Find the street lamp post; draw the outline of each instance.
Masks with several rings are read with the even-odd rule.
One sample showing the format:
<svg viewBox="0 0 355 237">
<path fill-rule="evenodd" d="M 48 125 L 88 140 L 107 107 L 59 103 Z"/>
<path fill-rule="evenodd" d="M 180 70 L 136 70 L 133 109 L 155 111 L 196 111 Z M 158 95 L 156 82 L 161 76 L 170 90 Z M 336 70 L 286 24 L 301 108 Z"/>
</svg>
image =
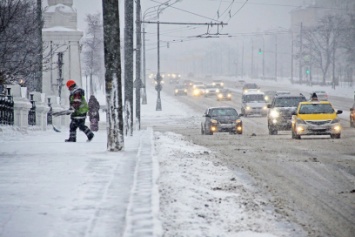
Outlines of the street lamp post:
<svg viewBox="0 0 355 237">
<path fill-rule="evenodd" d="M 156 87 L 157 93 L 157 98 L 156 107 L 156 111 L 161 111 L 162 109 L 161 103 L 160 92 L 162 88 L 161 83 L 160 66 L 160 35 L 159 12 L 158 13 L 157 31 L 157 77 L 156 75 L 157 83 Z"/>
<path fill-rule="evenodd" d="M 158 60 L 157 65 L 157 73 L 156 78 L 157 82 L 156 89 L 158 93 L 157 98 L 156 111 L 160 111 L 162 110 L 161 103 L 160 92 L 162 88 L 161 82 L 160 67 L 160 35 L 159 28 L 160 30 L 159 23 L 159 12 L 163 10 L 159 9 L 164 5 L 168 7 L 180 1 L 181 0 L 177 0 L 172 4 L 168 4 L 169 1 L 163 3 L 157 6 L 156 6 L 146 9 L 143 15 L 143 23 L 145 20 L 145 18 L 147 14 L 152 13 L 147 11 L 152 8 L 157 8 L 157 20 L 158 18 L 157 27 L 157 48 L 158 46 L 157 53 Z M 146 72 L 145 43 L 145 27 L 143 27 L 143 50 L 144 54 L 143 56 L 143 60 L 144 66 L 143 64 L 144 76 L 144 93 L 142 101 L 142 104 L 146 104 Z"/>
</svg>

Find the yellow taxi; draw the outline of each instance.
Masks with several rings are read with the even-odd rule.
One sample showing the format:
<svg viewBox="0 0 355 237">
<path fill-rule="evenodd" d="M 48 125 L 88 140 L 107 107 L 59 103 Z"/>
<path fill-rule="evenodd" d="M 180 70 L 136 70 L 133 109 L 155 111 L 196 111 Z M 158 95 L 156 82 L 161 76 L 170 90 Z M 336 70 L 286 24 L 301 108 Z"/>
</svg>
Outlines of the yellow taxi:
<svg viewBox="0 0 355 237">
<path fill-rule="evenodd" d="M 331 138 L 340 138 L 342 128 L 340 124 L 340 121 L 337 115 L 342 113 L 342 110 L 335 110 L 332 105 L 329 101 L 307 101 L 303 102 L 300 102 L 296 110 L 292 116 L 292 139 L 300 139 L 304 135 L 330 135 Z"/>
<path fill-rule="evenodd" d="M 355 127 L 355 102 L 352 107 L 350 109 L 350 127 Z"/>
</svg>

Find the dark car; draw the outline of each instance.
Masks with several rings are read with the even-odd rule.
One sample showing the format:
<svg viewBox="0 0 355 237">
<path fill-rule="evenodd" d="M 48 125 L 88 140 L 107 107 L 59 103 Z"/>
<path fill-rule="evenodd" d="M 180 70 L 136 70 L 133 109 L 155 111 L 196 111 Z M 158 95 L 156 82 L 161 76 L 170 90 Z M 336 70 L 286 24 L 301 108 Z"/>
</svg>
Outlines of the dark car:
<svg viewBox="0 0 355 237">
<path fill-rule="evenodd" d="M 260 87 L 255 83 L 245 83 L 243 86 L 242 91 L 243 93 L 247 92 L 251 89 L 260 89 Z"/>
<path fill-rule="evenodd" d="M 186 86 L 184 85 L 176 85 L 174 89 L 174 94 L 175 96 L 180 95 L 187 95 L 188 90 Z"/>
<path fill-rule="evenodd" d="M 291 130 L 292 113 L 294 113 L 299 103 L 307 100 L 305 96 L 301 94 L 297 95 L 285 94 L 280 95 L 276 95 L 273 99 L 272 103 L 268 105 L 269 110 L 267 114 L 268 126 L 270 136 L 271 135 L 276 135 L 280 131 L 284 131 Z"/>
<path fill-rule="evenodd" d="M 234 134 L 242 134 L 243 130 L 243 125 L 240 116 L 235 108 L 223 106 L 224 107 L 213 107 L 207 108 L 203 116 L 203 119 L 201 123 L 201 135 L 212 135 L 217 132 L 228 132 Z"/>
<path fill-rule="evenodd" d="M 217 93 L 217 101 L 226 100 L 227 100 L 231 101 L 232 99 L 232 94 L 230 90 L 226 89 L 222 89 L 218 92 L 220 93 Z"/>
</svg>

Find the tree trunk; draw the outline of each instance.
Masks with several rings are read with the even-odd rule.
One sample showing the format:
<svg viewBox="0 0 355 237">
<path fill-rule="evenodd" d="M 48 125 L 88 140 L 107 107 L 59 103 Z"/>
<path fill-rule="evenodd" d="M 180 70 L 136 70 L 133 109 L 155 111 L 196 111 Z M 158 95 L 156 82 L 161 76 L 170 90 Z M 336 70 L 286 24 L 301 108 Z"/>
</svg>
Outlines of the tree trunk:
<svg viewBox="0 0 355 237">
<path fill-rule="evenodd" d="M 103 16 L 104 36 L 105 70 L 106 68 L 105 79 L 107 114 L 106 116 L 107 120 L 107 131 L 108 135 L 107 144 L 108 151 L 117 151 L 122 150 L 124 146 L 123 127 L 122 104 L 122 90 L 121 67 L 120 42 L 119 6 L 117 0 L 103 0 L 102 4 L 103 6 Z"/>
<path fill-rule="evenodd" d="M 124 40 L 125 38 L 124 47 L 124 67 L 125 65 L 124 71 L 125 85 L 125 99 L 126 111 L 130 111 L 133 112 L 133 54 L 133 33 L 134 31 L 133 26 L 134 22 L 133 17 L 134 13 L 133 8 L 134 10 L 134 1 L 130 0 L 125 0 L 125 19 Z M 129 132 L 132 137 L 133 133 L 133 114 L 129 114 L 126 126 L 128 126 Z"/>
<path fill-rule="evenodd" d="M 37 13 L 37 25 L 38 23 L 37 30 L 37 43 L 38 45 L 36 58 L 37 60 L 36 65 L 37 63 L 36 68 L 35 83 L 35 90 L 39 92 L 42 92 L 42 62 L 43 58 L 42 35 L 42 9 L 42 0 L 37 0 L 37 5 L 36 9 Z"/>
</svg>

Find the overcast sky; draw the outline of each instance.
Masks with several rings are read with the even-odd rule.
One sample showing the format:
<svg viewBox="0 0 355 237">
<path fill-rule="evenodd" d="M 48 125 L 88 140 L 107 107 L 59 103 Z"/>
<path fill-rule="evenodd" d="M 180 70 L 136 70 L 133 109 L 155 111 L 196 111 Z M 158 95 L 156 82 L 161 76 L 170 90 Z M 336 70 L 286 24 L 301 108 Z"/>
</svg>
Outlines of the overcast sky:
<svg viewBox="0 0 355 237">
<path fill-rule="evenodd" d="M 289 27 L 290 20 L 289 16 L 289 12 L 297 6 L 300 6 L 306 0 L 250 0 L 246 1 L 242 0 L 180 0 L 180 2 L 174 4 L 170 7 L 164 10 L 160 15 L 160 21 L 189 22 L 191 21 L 200 23 L 220 21 L 228 22 L 228 26 L 225 31 L 232 32 L 254 32 L 254 31 L 280 27 Z M 102 12 L 102 0 L 74 0 L 74 6 L 78 12 L 79 29 L 85 27 L 83 20 L 86 14 L 91 13 Z M 166 0 L 141 0 L 143 14 L 148 8 L 159 5 L 159 2 L 166 2 Z M 122 10 L 124 1 L 120 1 L 120 6 Z M 219 12 L 220 17 L 216 16 Z"/>
<path fill-rule="evenodd" d="M 232 45 L 239 33 L 246 33 L 261 32 L 271 30 L 289 29 L 290 25 L 290 11 L 305 3 L 310 2 L 310 0 L 223 0 L 181 0 L 175 4 L 175 0 L 171 0 L 172 5 L 161 11 L 159 18 L 159 22 L 191 23 L 209 23 L 211 22 L 218 23 L 222 22 L 228 25 L 217 27 L 213 27 L 190 25 L 173 25 L 161 24 L 160 29 L 160 36 L 161 44 L 165 46 L 161 52 L 162 58 L 167 57 L 166 54 L 175 55 L 182 53 L 189 54 L 193 49 L 196 54 L 204 52 L 196 49 L 204 49 L 215 42 L 220 43 L 224 40 Z M 86 24 L 84 20 L 87 14 L 102 13 L 102 0 L 74 0 L 74 8 L 76 8 L 78 13 L 78 28 L 84 32 L 86 28 Z M 146 47 L 147 57 L 151 58 L 156 56 L 157 39 L 156 32 L 156 24 L 145 24 L 146 38 Z M 157 11 L 155 7 L 168 0 L 141 0 L 142 9 L 142 13 L 147 21 L 157 21 Z M 196 36 L 208 33 L 213 34 L 222 34 L 219 39 L 204 39 L 196 38 Z M 123 11 L 125 1 L 120 1 L 121 21 L 122 26 L 124 23 Z M 155 68 L 157 66 L 153 64 L 147 67 Z M 167 60 L 162 60 L 163 65 Z M 232 36 L 227 39 L 227 35 Z M 123 29 L 121 35 L 123 37 Z"/>
</svg>

